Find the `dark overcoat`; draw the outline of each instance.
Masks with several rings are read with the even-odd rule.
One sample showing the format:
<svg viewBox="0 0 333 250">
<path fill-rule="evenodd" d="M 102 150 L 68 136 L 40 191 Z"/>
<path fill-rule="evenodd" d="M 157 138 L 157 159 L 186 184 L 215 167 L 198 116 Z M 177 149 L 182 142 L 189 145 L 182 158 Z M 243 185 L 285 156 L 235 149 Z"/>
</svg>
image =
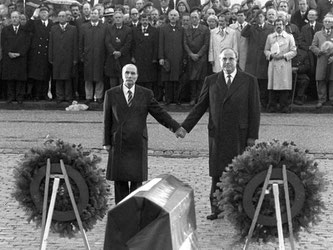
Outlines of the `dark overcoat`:
<svg viewBox="0 0 333 250">
<path fill-rule="evenodd" d="M 309 23 L 302 27 L 300 35 L 300 48 L 308 52 L 309 57 L 310 61 L 310 76 L 315 75 L 316 69 L 317 59 L 316 57 L 310 49 L 311 44 L 312 46 L 313 37 L 314 39 L 314 34 L 319 31 L 323 28 L 323 24 L 316 22 L 315 27 L 313 30 Z"/>
<path fill-rule="evenodd" d="M 159 33 L 159 53 L 158 55 L 159 59 L 165 59 L 169 61 L 170 65 L 170 71 L 166 72 L 163 68 L 161 78 L 162 81 L 178 81 L 180 76 L 182 72 L 183 58 L 183 43 L 184 29 L 178 25 L 173 28 L 170 24 L 168 24 L 161 27 Z"/>
<path fill-rule="evenodd" d="M 3 27 L 1 37 L 1 44 L 3 56 L 2 63 L 2 80 L 10 80 L 27 81 L 27 55 L 30 45 L 30 36 L 21 25 L 19 28 L 17 34 L 15 32 L 12 25 Z M 21 56 L 11 59 L 8 54 L 10 52 L 15 53 L 19 53 Z"/>
<path fill-rule="evenodd" d="M 92 26 L 91 22 L 83 23 L 81 27 L 79 43 L 79 53 L 81 60 L 84 64 L 84 81 L 103 81 L 103 71 L 105 60 L 106 49 L 105 48 L 106 27 L 103 23 L 99 22 L 97 26 Z"/>
<path fill-rule="evenodd" d="M 110 145 L 111 147 L 109 154 L 106 177 L 108 180 L 119 181 L 136 181 L 141 182 L 147 180 L 147 174 L 148 170 L 147 163 L 147 144 L 148 140 L 147 129 L 147 125 L 146 121 L 148 113 L 152 115 L 159 123 L 175 132 L 180 126 L 176 121 L 172 119 L 168 113 L 162 108 L 154 98 L 152 91 L 138 85 L 135 86 L 135 91 L 131 107 L 128 107 L 121 84 L 109 90 L 105 93 L 104 110 L 104 138 L 103 145 Z"/>
<path fill-rule="evenodd" d="M 192 54 L 198 54 L 200 57 L 198 61 L 193 61 L 189 56 L 188 59 L 189 80 L 202 80 L 205 78 L 207 71 L 208 51 L 209 45 L 210 33 L 209 29 L 205 26 L 200 24 L 195 30 L 192 26 L 184 31 L 184 48 L 188 55 Z"/>
<path fill-rule="evenodd" d="M 130 55 L 132 43 L 132 29 L 124 24 L 120 29 L 117 29 L 116 25 L 109 25 L 107 29 L 106 35 L 105 44 L 107 51 L 107 57 L 105 67 L 105 74 L 110 77 L 121 77 L 121 68 L 127 64 L 131 63 L 131 55 Z M 121 51 L 121 56 L 115 60 L 113 53 L 116 51 Z"/>
<path fill-rule="evenodd" d="M 138 69 L 138 78 L 137 83 L 146 82 L 157 82 L 158 56 L 158 30 L 155 28 L 149 25 L 145 33 L 142 32 L 142 27 L 140 26 L 137 28 L 132 29 L 133 33 L 133 38 L 132 55 L 135 59 L 135 63 Z"/>
<path fill-rule="evenodd" d="M 238 70 L 232 83 L 229 89 L 227 88 L 223 72 L 211 75 L 206 78 L 197 104 L 191 111 L 185 120 L 182 125 L 189 133 L 209 107 L 209 120 L 208 124 L 209 144 L 209 175 L 213 177 L 217 177 L 222 175 L 222 173 L 234 157 L 242 153 L 245 149 L 248 138 L 257 139 L 258 135 L 260 120 L 260 114 L 259 93 L 256 78 L 244 72 Z"/>
<path fill-rule="evenodd" d="M 261 28 L 257 25 L 246 25 L 243 29 L 241 33 L 242 36 L 248 38 L 248 44 L 247 57 L 248 59 L 245 66 L 245 72 L 249 73 L 253 75 L 259 79 L 268 79 L 268 62 L 265 56 L 264 51 L 266 40 L 268 35 L 274 32 L 274 26 L 265 23 L 264 28 Z"/>
<path fill-rule="evenodd" d="M 58 80 L 70 80 L 73 76 L 74 70 L 74 66 L 78 61 L 78 53 L 77 32 L 77 28 L 74 26 L 68 24 L 63 32 L 60 25 L 54 25 L 51 30 L 50 36 L 49 49 L 49 61 L 53 67 L 53 79 Z"/>
<path fill-rule="evenodd" d="M 53 22 L 50 20 L 48 20 L 48 24 L 45 28 L 41 20 L 29 20 L 26 25 L 26 29 L 30 32 L 32 39 L 28 57 L 28 77 L 36 80 L 45 81 L 49 81 L 51 73 L 51 66 L 48 60 L 48 54 L 49 36 Z"/>
</svg>

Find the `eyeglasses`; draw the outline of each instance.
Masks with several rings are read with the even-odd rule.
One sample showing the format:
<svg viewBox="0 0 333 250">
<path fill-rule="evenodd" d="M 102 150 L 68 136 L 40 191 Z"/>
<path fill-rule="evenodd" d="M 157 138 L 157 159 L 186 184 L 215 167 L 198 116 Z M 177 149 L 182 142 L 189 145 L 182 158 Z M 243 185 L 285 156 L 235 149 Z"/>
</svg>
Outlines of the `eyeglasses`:
<svg viewBox="0 0 333 250">
<path fill-rule="evenodd" d="M 233 61 L 237 59 L 233 57 L 226 58 L 228 57 L 224 57 L 223 56 L 222 61 L 226 61 L 225 62 L 229 60 L 229 61 Z"/>
</svg>

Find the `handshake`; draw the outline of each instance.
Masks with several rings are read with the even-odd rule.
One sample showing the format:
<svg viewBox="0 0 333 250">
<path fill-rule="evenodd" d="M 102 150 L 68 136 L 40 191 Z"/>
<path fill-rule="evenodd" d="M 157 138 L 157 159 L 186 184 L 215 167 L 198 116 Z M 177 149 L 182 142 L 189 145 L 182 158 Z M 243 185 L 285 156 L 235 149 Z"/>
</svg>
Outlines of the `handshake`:
<svg viewBox="0 0 333 250">
<path fill-rule="evenodd" d="M 176 137 L 178 138 L 181 137 L 179 138 L 184 138 L 187 133 L 187 131 L 182 127 L 180 127 L 175 133 Z"/>
</svg>

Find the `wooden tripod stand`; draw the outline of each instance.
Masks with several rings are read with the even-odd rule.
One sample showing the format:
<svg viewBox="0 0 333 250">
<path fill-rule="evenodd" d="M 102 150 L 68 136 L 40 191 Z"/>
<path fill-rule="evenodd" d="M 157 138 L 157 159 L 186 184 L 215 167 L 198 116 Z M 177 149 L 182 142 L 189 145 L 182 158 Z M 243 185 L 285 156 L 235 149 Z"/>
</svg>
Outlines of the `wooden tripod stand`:
<svg viewBox="0 0 333 250">
<path fill-rule="evenodd" d="M 60 179 L 64 179 L 70 198 L 71 202 L 75 215 L 77 221 L 81 232 L 85 247 L 85 249 L 90 250 L 90 248 L 85 231 L 83 227 L 79 212 L 75 201 L 74 196 L 66 169 L 63 160 L 60 161 L 61 170 L 62 174 L 51 174 L 51 164 L 50 159 L 47 159 L 46 173 L 45 180 L 45 186 L 43 206 L 42 221 L 42 228 L 41 239 L 40 250 L 45 250 L 47 245 L 47 240 L 53 215 L 55 204 L 57 193 L 58 192 Z M 50 178 L 54 179 L 51 198 L 49 207 L 47 213 L 47 205 L 49 184 Z M 47 219 L 46 217 L 47 214 Z"/>
<path fill-rule="evenodd" d="M 256 208 L 255 212 L 249 232 L 243 250 L 247 250 L 249 246 L 258 218 L 260 211 L 264 198 L 266 190 L 270 183 L 273 187 L 273 191 L 275 207 L 275 211 L 276 215 L 278 231 L 279 246 L 279 250 L 285 250 L 284 242 L 281 213 L 279 198 L 279 189 L 278 185 L 281 184 L 284 186 L 285 199 L 286 203 L 287 215 L 289 231 L 290 235 L 289 237 L 292 250 L 295 250 L 294 242 L 291 211 L 289 193 L 288 187 L 287 172 L 285 164 L 282 169 L 283 180 L 270 180 L 272 172 L 272 164 L 268 170 L 262 190 L 257 207 Z"/>
</svg>

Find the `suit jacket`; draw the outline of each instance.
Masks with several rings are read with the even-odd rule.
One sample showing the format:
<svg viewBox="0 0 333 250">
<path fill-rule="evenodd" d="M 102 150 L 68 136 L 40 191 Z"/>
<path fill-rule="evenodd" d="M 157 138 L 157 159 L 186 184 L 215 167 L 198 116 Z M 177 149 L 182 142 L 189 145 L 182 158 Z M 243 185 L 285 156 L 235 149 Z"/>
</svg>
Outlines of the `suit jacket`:
<svg viewBox="0 0 333 250">
<path fill-rule="evenodd" d="M 154 98 L 152 91 L 138 85 L 135 86 L 135 91 L 131 107 L 128 107 L 121 84 L 109 90 L 105 93 L 104 110 L 104 138 L 103 145 L 110 145 L 111 147 L 109 154 L 106 177 L 108 180 L 119 181 L 136 181 L 141 182 L 147 180 L 148 167 L 147 166 L 147 146 L 148 138 L 146 121 L 148 113 L 152 115 L 159 123 L 175 132 L 180 126 L 158 103 Z"/>
<path fill-rule="evenodd" d="M 291 18 L 290 22 L 294 24 L 298 27 L 299 30 L 301 30 L 301 28 L 309 22 L 308 18 L 307 17 L 309 9 L 308 9 L 304 15 L 302 17 L 300 10 L 296 11 L 291 17 Z"/>
<path fill-rule="evenodd" d="M 248 60 L 246 61 L 245 70 L 246 72 L 251 74 L 255 76 L 259 79 L 269 79 L 267 74 L 268 70 L 268 62 L 265 56 L 264 51 L 266 40 L 268 35 L 274 32 L 274 26 L 265 23 L 263 30 L 257 25 L 248 25 L 242 30 L 241 35 L 244 37 L 248 38 L 248 51 L 247 56 Z"/>
<path fill-rule="evenodd" d="M 136 63 L 135 63 L 138 69 L 138 74 L 139 74 L 137 82 L 139 83 L 146 82 L 157 82 L 158 56 L 158 30 L 155 28 L 149 25 L 145 33 L 142 32 L 142 28 L 140 25 L 138 28 L 132 29 L 133 35 L 132 51 L 131 54 L 135 59 Z"/>
<path fill-rule="evenodd" d="M 183 48 L 184 28 L 177 26 L 174 28 L 169 24 L 160 27 L 159 34 L 159 51 L 158 55 L 159 59 L 167 59 L 170 63 L 170 72 L 166 72 L 163 68 L 162 73 L 162 81 L 178 81 L 180 76 L 182 72 L 182 65 L 184 52 Z"/>
<path fill-rule="evenodd" d="M 210 35 L 210 31 L 206 26 L 199 24 L 198 28 L 194 29 L 192 26 L 184 31 L 184 48 L 188 55 L 189 78 L 189 80 L 203 80 L 207 73 L 207 66 L 208 52 Z M 193 61 L 189 56 L 191 53 L 197 54 L 200 56 L 199 60 Z"/>
<path fill-rule="evenodd" d="M 61 28 L 59 24 L 53 26 L 51 30 L 50 36 L 49 49 L 49 60 L 52 64 L 53 70 L 53 79 L 60 80 L 68 80 L 72 78 L 74 70 L 74 66 L 78 61 L 78 54 L 77 31 L 77 27 L 67 24 L 64 32 Z"/>
<path fill-rule="evenodd" d="M 322 22 L 323 22 L 323 20 L 326 14 L 331 10 L 332 6 L 328 0 L 318 0 L 317 3 L 317 9 L 316 9 L 318 13 L 318 17 L 317 21 Z"/>
<path fill-rule="evenodd" d="M 256 78 L 242 71 L 238 70 L 232 83 L 229 89 L 227 88 L 223 72 L 211 75 L 206 78 L 197 105 L 192 109 L 182 125 L 185 130 L 190 132 L 200 119 L 205 112 L 209 109 L 208 135 L 209 133 L 209 175 L 213 177 L 221 176 L 222 173 L 235 156 L 242 153 L 246 146 L 247 138 L 257 139 L 258 135 L 260 120 L 259 89 Z"/>
<path fill-rule="evenodd" d="M 300 40 L 300 45 L 299 47 L 303 50 L 307 51 L 308 53 L 309 58 L 310 62 L 310 75 L 315 75 L 317 60 L 316 56 L 313 53 L 310 49 L 309 49 L 312 44 L 313 38 L 315 33 L 323 29 L 323 24 L 316 22 L 314 31 L 311 27 L 309 23 L 302 27 L 301 31 Z"/>
<path fill-rule="evenodd" d="M 20 24 L 20 26 L 16 35 L 12 25 L 3 27 L 1 37 L 1 45 L 3 54 L 2 65 L 2 80 L 10 80 L 27 81 L 27 53 L 29 49 L 30 43 L 30 36 Z M 10 52 L 15 53 L 19 53 L 21 56 L 14 58 L 10 58 L 8 54 Z"/>
<path fill-rule="evenodd" d="M 111 25 L 107 27 L 107 31 L 105 40 L 105 44 L 107 51 L 107 57 L 105 67 L 105 74 L 110 77 L 121 77 L 121 70 L 123 66 L 131 62 L 131 55 L 130 55 L 132 43 L 132 29 L 126 25 L 122 25 L 121 29 L 117 29 L 115 25 Z M 115 59 L 113 53 L 115 51 L 121 51 L 121 56 L 117 59 Z"/>
<path fill-rule="evenodd" d="M 84 81 L 103 81 L 104 78 L 103 71 L 105 60 L 106 49 L 105 48 L 106 26 L 100 22 L 99 22 L 97 26 L 92 26 L 91 22 L 82 24 L 80 33 L 79 46 L 79 53 L 81 61 L 84 63 Z"/>
<path fill-rule="evenodd" d="M 49 36 L 53 23 L 49 18 L 47 27 L 44 26 L 41 20 L 29 20 L 26 25 L 27 32 L 30 32 L 32 39 L 31 46 L 28 57 L 28 77 L 37 80 L 49 81 L 50 77 L 51 71 L 51 66 L 48 61 L 48 54 Z"/>
</svg>

